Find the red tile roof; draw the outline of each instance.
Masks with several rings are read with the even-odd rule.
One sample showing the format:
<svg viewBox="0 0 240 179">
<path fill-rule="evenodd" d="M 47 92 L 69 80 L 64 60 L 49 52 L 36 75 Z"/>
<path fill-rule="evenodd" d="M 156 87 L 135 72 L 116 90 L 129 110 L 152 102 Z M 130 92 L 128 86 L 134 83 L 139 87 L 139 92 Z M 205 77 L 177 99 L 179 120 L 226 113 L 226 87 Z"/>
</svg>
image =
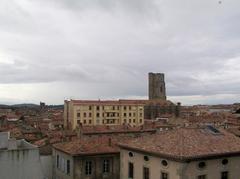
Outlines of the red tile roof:
<svg viewBox="0 0 240 179">
<path fill-rule="evenodd" d="M 74 156 L 83 155 L 94 155 L 110 153 L 119 153 L 119 148 L 117 145 L 117 143 L 121 141 L 122 142 L 130 139 L 130 137 L 123 137 L 125 136 L 117 137 L 118 136 L 113 137 L 101 136 L 97 136 L 95 137 L 83 137 L 83 138 L 68 142 L 54 144 L 53 147 L 58 150 Z"/>
<path fill-rule="evenodd" d="M 85 105 L 144 105 L 146 100 L 72 100 L 70 101 L 74 103 L 72 104 L 75 104 L 80 105 L 78 104 Z"/>
<path fill-rule="evenodd" d="M 151 127 L 153 126 L 138 126 L 120 125 L 115 125 L 111 126 L 103 125 L 97 125 L 95 126 L 83 126 L 81 127 L 81 131 L 82 133 L 87 135 L 92 134 L 106 134 L 123 133 L 137 133 L 150 132 L 154 132 L 157 130 Z"/>
<path fill-rule="evenodd" d="M 175 104 L 168 100 L 155 99 L 157 100 L 142 100 L 124 99 L 121 99 L 117 100 L 71 100 L 69 101 L 74 103 L 73 104 L 91 105 L 168 105 L 173 105 Z"/>
<path fill-rule="evenodd" d="M 137 138 L 127 143 L 120 143 L 119 146 L 130 150 L 136 150 L 142 152 L 146 152 L 155 155 L 159 156 L 173 159 L 186 161 L 187 160 L 195 160 L 197 159 L 228 155 L 240 155 L 240 139 L 234 136 L 234 135 L 222 130 L 217 135 L 210 130 L 205 128 L 179 128 L 181 129 L 172 130 L 159 133 L 154 135 Z"/>
</svg>

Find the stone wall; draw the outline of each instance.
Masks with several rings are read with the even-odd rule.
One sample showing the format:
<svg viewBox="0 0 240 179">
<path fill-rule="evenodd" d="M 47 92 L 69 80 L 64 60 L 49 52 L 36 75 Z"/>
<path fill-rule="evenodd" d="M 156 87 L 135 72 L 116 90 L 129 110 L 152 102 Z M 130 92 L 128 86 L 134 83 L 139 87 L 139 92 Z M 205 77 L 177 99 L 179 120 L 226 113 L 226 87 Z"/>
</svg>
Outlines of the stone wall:
<svg viewBox="0 0 240 179">
<path fill-rule="evenodd" d="M 161 99 L 166 100 L 166 91 L 164 78 L 164 74 L 162 73 L 149 73 L 149 97 L 150 101 L 152 99 Z"/>
</svg>

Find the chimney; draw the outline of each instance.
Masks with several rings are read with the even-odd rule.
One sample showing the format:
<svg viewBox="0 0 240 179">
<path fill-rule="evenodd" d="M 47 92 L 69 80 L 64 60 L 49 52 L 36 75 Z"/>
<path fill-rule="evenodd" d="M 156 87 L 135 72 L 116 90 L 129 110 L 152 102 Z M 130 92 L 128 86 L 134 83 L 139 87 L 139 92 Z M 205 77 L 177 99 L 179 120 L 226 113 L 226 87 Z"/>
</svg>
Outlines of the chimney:
<svg viewBox="0 0 240 179">
<path fill-rule="evenodd" d="M 8 141 L 10 138 L 10 132 L 1 132 L 0 135 L 0 149 L 5 148 L 9 147 L 8 146 Z"/>
<path fill-rule="evenodd" d="M 83 131 L 82 127 L 83 129 L 82 123 L 78 123 L 77 136 L 78 138 L 82 138 L 83 132 L 81 131 Z"/>
</svg>

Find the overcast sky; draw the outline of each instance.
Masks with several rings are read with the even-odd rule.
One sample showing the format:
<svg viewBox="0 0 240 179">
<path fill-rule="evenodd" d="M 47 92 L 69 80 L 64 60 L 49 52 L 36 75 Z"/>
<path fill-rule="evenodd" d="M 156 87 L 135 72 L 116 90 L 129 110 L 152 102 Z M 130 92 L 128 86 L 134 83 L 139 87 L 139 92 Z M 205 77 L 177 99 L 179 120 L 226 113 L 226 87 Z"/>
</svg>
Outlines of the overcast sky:
<svg viewBox="0 0 240 179">
<path fill-rule="evenodd" d="M 97 0 L 0 0 L 0 103 L 38 103 L 43 100 L 48 104 L 61 104 L 67 98 L 90 99 L 147 98 L 148 84 L 148 72 L 165 72 L 168 99 L 175 102 L 179 101 L 185 104 L 211 104 L 240 102 L 240 0 L 234 0 Z"/>
</svg>

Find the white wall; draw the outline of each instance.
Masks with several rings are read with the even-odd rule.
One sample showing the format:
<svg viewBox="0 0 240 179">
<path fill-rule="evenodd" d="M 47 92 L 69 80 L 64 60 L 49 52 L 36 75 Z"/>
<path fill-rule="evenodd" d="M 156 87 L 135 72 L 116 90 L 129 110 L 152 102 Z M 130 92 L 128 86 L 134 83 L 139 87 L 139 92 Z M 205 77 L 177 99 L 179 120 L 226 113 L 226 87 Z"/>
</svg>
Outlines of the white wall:
<svg viewBox="0 0 240 179">
<path fill-rule="evenodd" d="M 52 164 L 52 155 L 50 155 L 42 156 L 44 155 L 40 156 L 41 164 L 43 173 L 45 177 L 45 179 L 52 179 L 52 167 L 53 169 Z"/>
<path fill-rule="evenodd" d="M 19 149 L 15 150 L 10 150 L 0 151 L 0 179 L 44 179 L 43 174 L 41 170 L 41 167 L 39 153 L 38 149 L 34 149 L 27 149 L 23 150 Z"/>
</svg>

